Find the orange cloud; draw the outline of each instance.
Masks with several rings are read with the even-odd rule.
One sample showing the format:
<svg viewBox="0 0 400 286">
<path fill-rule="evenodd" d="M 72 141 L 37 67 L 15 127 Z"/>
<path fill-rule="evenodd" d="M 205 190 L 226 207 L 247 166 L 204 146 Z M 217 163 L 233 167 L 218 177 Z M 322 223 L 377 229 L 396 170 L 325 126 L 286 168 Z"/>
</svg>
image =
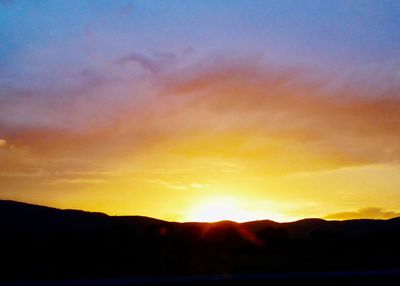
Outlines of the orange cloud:
<svg viewBox="0 0 400 286">
<path fill-rule="evenodd" d="M 217 62 L 193 71 L 174 76 L 179 79 L 168 81 L 166 94 L 178 98 L 185 97 L 188 103 L 180 110 L 182 122 L 193 125 L 197 131 L 213 134 L 216 141 L 228 133 L 244 134 L 246 144 L 254 138 L 262 143 L 273 142 L 276 138 L 280 143 L 278 156 L 295 156 L 290 160 L 301 160 L 301 154 L 297 154 L 308 150 L 321 159 L 334 160 L 336 164 L 344 166 L 377 163 L 398 163 L 400 158 L 400 150 L 397 143 L 400 138 L 400 95 L 392 88 L 375 87 L 375 95 L 361 85 L 353 86 L 347 90 L 345 86 L 338 86 L 336 78 L 319 78 L 314 71 L 295 69 L 280 69 L 275 67 L 269 68 L 258 63 L 242 61 Z M 253 146 L 253 150 L 262 146 Z"/>
<path fill-rule="evenodd" d="M 382 79 L 375 86 L 363 85 L 370 77 L 355 76 L 355 70 L 348 77 L 358 79 L 354 85 L 343 79 L 347 75 L 327 74 L 320 75 L 317 70 L 303 68 L 283 67 L 263 62 L 261 57 L 216 57 L 187 66 L 166 66 L 155 57 L 131 54 L 116 61 L 128 65 L 131 61 L 163 73 L 150 74 L 135 66 L 130 80 L 118 70 L 125 68 L 120 65 L 110 67 L 113 76 L 106 76 L 104 72 L 86 72 L 79 75 L 81 82 L 74 87 L 60 90 L 50 89 L 44 93 L 42 89 L 35 94 L 18 93 L 16 88 L 1 99 L 0 128 L 11 143 L 18 147 L 27 148 L 32 158 L 29 164 L 38 164 L 45 169 L 51 168 L 47 160 L 58 158 L 63 160 L 79 158 L 82 164 L 76 168 L 86 170 L 102 164 L 135 158 L 144 154 L 157 154 L 186 157 L 197 158 L 217 158 L 232 159 L 250 169 L 270 172 L 285 173 L 377 163 L 400 163 L 400 97 L 395 87 L 399 84 L 387 75 L 387 86 L 381 85 Z"/>
</svg>

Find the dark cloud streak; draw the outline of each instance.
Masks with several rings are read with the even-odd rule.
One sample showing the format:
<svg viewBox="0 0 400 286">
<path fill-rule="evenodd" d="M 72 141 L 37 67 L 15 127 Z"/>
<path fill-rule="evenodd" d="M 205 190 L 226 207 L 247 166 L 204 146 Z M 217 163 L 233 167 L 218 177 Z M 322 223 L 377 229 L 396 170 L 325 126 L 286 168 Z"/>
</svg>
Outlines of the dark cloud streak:
<svg viewBox="0 0 400 286">
<path fill-rule="evenodd" d="M 342 212 L 331 214 L 328 215 L 324 217 L 325 219 L 334 220 L 360 219 L 389 219 L 397 217 L 400 217 L 400 213 L 399 212 L 389 211 L 381 208 L 373 207 L 365 207 L 367 208 L 362 208 L 357 211 L 353 212 Z"/>
</svg>

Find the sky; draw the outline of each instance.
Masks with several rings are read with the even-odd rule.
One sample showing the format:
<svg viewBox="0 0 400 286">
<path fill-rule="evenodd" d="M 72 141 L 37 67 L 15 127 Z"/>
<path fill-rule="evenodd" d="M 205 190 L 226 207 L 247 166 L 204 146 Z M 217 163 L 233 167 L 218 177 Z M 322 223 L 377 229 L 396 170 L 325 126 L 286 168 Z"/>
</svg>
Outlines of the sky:
<svg viewBox="0 0 400 286">
<path fill-rule="evenodd" d="M 400 216 L 400 68 L 400 2 L 383 0 L 323 1 L 256 1 L 166 1 L 94 1 L 0 0 L 0 198 L 63 208 L 105 212 L 111 215 L 143 215 L 174 221 L 229 219 L 239 221 L 262 219 L 288 221 L 309 217 L 332 219 L 385 218 Z"/>
</svg>

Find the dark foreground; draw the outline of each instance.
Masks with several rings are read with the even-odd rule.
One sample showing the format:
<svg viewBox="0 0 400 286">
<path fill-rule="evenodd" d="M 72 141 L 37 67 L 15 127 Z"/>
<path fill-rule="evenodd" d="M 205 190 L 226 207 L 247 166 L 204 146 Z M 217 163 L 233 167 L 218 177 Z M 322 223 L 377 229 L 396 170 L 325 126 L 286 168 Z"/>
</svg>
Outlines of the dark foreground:
<svg viewBox="0 0 400 286">
<path fill-rule="evenodd" d="M 292 285 L 297 282 L 312 285 L 400 285 L 400 219 L 375 220 L 327 221 L 319 219 L 308 219 L 290 223 L 278 223 L 266 220 L 238 224 L 227 221 L 216 223 L 174 223 L 143 217 L 116 217 L 73 210 L 63 210 L 0 200 L 0 284 L 12 285 L 149 285 L 182 284 L 201 285 L 205 284 L 236 285 Z"/>
<path fill-rule="evenodd" d="M 362 285 L 391 285 L 395 286 L 399 285 L 400 279 L 400 271 L 371 271 L 369 272 L 331 272 L 309 273 L 277 273 L 250 275 L 226 275 L 204 276 L 155 277 L 125 278 L 116 279 L 66 280 L 34 281 L 27 281 L 9 282 L 2 285 L 6 286 L 87 286 L 124 286 L 147 285 L 349 285 L 353 286 Z"/>
</svg>

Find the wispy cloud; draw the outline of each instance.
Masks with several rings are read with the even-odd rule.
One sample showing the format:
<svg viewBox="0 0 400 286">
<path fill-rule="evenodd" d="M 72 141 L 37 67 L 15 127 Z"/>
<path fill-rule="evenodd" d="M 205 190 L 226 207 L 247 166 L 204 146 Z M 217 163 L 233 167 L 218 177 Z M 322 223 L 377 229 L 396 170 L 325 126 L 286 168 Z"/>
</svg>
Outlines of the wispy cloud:
<svg viewBox="0 0 400 286">
<path fill-rule="evenodd" d="M 143 54 L 136 53 L 132 53 L 130 54 L 117 59 L 115 62 L 116 64 L 121 65 L 133 64 L 137 64 L 144 68 L 144 69 L 149 71 L 153 73 L 157 73 L 160 69 L 161 68 L 154 58 L 151 57 Z"/>
<path fill-rule="evenodd" d="M 101 184 L 107 182 L 103 179 L 87 178 L 74 178 L 72 179 L 57 179 L 51 180 L 46 183 L 49 185 L 63 185 L 67 184 L 80 185 L 84 185 Z"/>
</svg>

